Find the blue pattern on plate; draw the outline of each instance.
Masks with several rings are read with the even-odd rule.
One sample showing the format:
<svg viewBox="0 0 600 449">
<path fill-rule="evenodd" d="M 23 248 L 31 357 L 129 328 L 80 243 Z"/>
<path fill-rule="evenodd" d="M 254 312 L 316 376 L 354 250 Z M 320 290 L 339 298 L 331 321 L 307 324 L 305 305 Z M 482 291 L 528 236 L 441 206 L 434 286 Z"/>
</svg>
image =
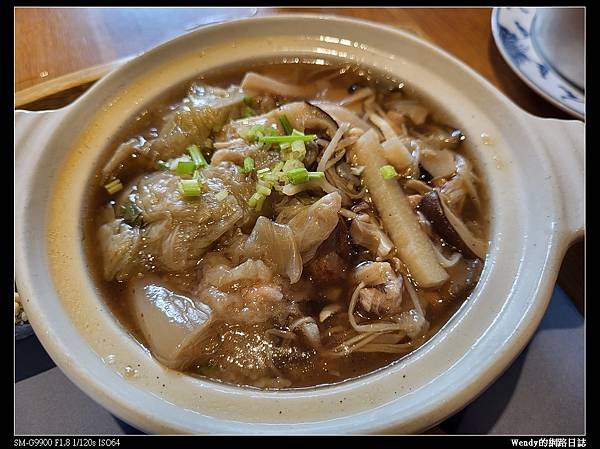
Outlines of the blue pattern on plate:
<svg viewBox="0 0 600 449">
<path fill-rule="evenodd" d="M 528 57 L 529 47 L 523 44 L 516 34 L 511 32 L 509 29 L 499 24 L 500 36 L 505 48 L 516 65 L 519 66 L 526 61 L 530 61 L 530 58 Z M 543 64 L 535 63 L 538 69 L 540 76 L 545 79 L 549 72 L 548 67 Z M 529 37 L 529 33 L 520 25 L 518 21 L 514 21 L 515 25 L 521 32 L 525 38 Z"/>
<path fill-rule="evenodd" d="M 536 51 L 531 39 L 531 31 L 536 8 L 506 8 L 495 8 L 492 18 L 494 39 L 504 58 L 512 65 L 514 70 L 523 80 L 547 99 L 565 110 L 583 118 L 585 106 L 585 97 L 583 92 L 576 89 L 567 88 L 570 84 L 554 71 Z"/>
<path fill-rule="evenodd" d="M 567 100 L 571 100 L 582 103 L 582 101 L 569 90 L 563 86 L 559 85 L 558 87 L 565 93 L 561 96 L 562 99 Z"/>
<path fill-rule="evenodd" d="M 543 64 L 539 64 L 539 63 L 537 64 L 539 72 L 542 77 L 542 78 L 546 79 L 549 72 L 549 71 L 548 67 Z"/>
<path fill-rule="evenodd" d="M 515 21 L 515 24 L 521 33 L 525 38 L 529 37 L 529 32 L 518 22 L 520 21 Z"/>
<path fill-rule="evenodd" d="M 521 44 L 517 35 L 509 31 L 505 26 L 499 25 L 500 33 L 500 37 L 504 46 L 506 50 L 509 54 L 512 60 L 518 65 L 529 59 L 526 53 L 528 49 Z"/>
</svg>

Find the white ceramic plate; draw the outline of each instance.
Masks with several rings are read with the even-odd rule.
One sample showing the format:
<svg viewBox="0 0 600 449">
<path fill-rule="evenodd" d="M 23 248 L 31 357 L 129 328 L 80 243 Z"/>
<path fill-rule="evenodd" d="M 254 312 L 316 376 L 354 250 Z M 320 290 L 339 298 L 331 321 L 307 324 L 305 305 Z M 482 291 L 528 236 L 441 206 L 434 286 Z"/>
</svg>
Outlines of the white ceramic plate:
<svg viewBox="0 0 600 449">
<path fill-rule="evenodd" d="M 531 33 L 535 15 L 536 8 L 501 7 L 503 8 L 494 8 L 492 15 L 492 31 L 497 47 L 505 60 L 516 74 L 535 91 L 554 105 L 580 119 L 585 119 L 585 96 L 584 92 L 559 75 L 544 59 L 534 44 Z"/>
</svg>

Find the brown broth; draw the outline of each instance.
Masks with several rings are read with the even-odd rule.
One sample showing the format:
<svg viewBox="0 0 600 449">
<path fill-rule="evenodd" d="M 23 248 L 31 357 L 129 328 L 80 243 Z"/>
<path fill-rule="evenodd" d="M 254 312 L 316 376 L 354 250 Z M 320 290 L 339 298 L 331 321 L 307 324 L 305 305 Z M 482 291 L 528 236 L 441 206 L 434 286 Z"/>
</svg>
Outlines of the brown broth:
<svg viewBox="0 0 600 449">
<path fill-rule="evenodd" d="M 119 143 L 149 130 L 152 126 L 160 127 L 160 119 L 169 108 L 183 97 L 191 81 L 167 93 L 148 109 L 143 110 L 114 137 L 98 163 L 96 177 L 89 185 L 87 209 L 83 211 L 83 229 L 89 268 L 101 295 L 118 321 L 142 344 L 146 345 L 132 312 L 128 297 L 125 293 L 126 285 L 116 281 L 106 282 L 102 276 L 102 262 L 97 243 L 98 210 L 112 200 L 100 185 L 100 170 Z M 347 356 L 331 358 L 321 355 L 298 341 L 274 359 L 274 363 L 283 376 L 290 380 L 293 388 L 335 383 L 369 373 L 389 365 L 407 354 L 365 353 L 355 352 Z M 350 85 L 357 83 L 379 89 L 400 85 L 401 81 L 357 66 L 347 65 L 333 65 L 325 67 L 314 64 L 266 63 L 262 61 L 251 66 L 247 64 L 227 68 L 200 76 L 197 80 L 207 84 L 225 87 L 240 81 L 245 72 L 251 70 L 289 82 L 305 81 L 316 78 L 325 70 L 338 75 L 333 82 L 332 96 L 338 99 L 346 95 Z M 211 341 L 205 346 L 218 345 L 223 335 L 239 335 L 229 341 L 239 346 L 234 351 L 209 357 L 189 370 L 189 374 L 236 384 L 248 384 L 252 382 L 239 377 L 227 375 L 228 370 L 224 358 L 237 358 L 244 364 L 244 343 L 253 342 L 252 338 L 265 339 L 253 327 L 220 322 L 212 332 Z M 459 298 L 450 297 L 441 290 L 419 292 L 430 326 L 423 342 L 436 333 L 452 316 L 465 301 L 470 291 Z M 338 290 L 343 303 L 347 304 L 354 286 L 346 279 L 321 282 L 310 279 L 321 293 L 313 302 L 302 306 L 305 312 L 315 315 L 327 301 L 327 292 Z M 489 223 L 487 217 L 487 198 L 484 186 L 478 186 L 485 210 L 479 211 L 468 203 L 463 216 L 468 219 L 476 221 L 480 228 L 480 236 L 486 236 Z M 319 325 L 322 336 L 329 336 L 329 330 L 341 326 L 349 329 L 347 313 L 341 313 Z M 193 274 L 185 273 L 178 276 L 161 273 L 167 284 L 185 290 L 185 277 L 193 278 Z M 350 244 L 351 251 L 346 261 L 351 268 L 366 258 L 364 249 Z M 144 166 L 134 166 L 119 176 L 124 185 L 135 176 L 148 171 Z M 431 103 L 418 93 L 404 86 L 404 91 L 427 106 Z M 323 338 L 327 346 L 342 342 L 343 336 Z M 468 157 L 470 153 L 468 143 L 462 142 L 458 151 Z M 451 122 L 438 108 L 432 107 L 436 117 L 442 117 Z M 267 343 L 277 346 L 278 336 Z M 451 275 L 459 266 L 448 270 Z"/>
</svg>

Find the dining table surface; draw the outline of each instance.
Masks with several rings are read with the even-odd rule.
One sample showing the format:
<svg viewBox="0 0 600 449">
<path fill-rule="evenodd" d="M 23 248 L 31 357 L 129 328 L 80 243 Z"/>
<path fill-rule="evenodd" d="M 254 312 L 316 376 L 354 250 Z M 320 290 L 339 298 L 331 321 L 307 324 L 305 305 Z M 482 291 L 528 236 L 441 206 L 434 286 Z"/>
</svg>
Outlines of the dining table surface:
<svg viewBox="0 0 600 449">
<path fill-rule="evenodd" d="M 495 45 L 491 27 L 492 8 L 371 8 L 363 7 L 341 8 L 220 8 L 158 8 L 104 7 L 100 8 L 60 7 L 53 8 L 17 7 L 14 11 L 15 36 L 14 73 L 15 108 L 35 110 L 61 107 L 74 100 L 98 79 L 128 59 L 172 38 L 202 26 L 241 18 L 294 13 L 332 14 L 368 20 L 407 31 L 441 48 L 466 64 L 484 77 L 522 109 L 536 116 L 563 119 L 574 119 L 538 95 L 519 78 L 505 61 Z M 574 244 L 566 254 L 557 280 L 561 293 L 572 302 L 571 306 L 584 318 L 584 239 Z"/>
</svg>

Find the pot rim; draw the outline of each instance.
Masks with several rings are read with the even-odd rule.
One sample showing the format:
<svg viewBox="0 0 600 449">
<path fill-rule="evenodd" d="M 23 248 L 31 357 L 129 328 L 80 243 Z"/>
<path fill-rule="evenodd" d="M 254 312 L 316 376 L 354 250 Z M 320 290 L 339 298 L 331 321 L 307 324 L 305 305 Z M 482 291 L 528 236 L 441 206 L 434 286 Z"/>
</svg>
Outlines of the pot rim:
<svg viewBox="0 0 600 449">
<path fill-rule="evenodd" d="M 102 385 L 88 373 L 86 369 L 72 362 L 74 357 L 58 336 L 58 332 L 42 321 L 37 304 L 33 301 L 25 307 L 34 310 L 34 328 L 40 329 L 40 339 L 52 357 L 74 383 L 81 387 L 97 401 L 116 414 L 140 428 L 158 431 L 177 428 L 173 422 L 166 424 L 167 420 L 162 420 L 145 410 L 138 410 L 128 402 L 128 398 L 114 397 L 107 393 L 107 385 Z M 517 114 L 524 114 L 487 81 L 463 63 L 431 44 L 423 41 L 403 31 L 366 21 L 336 16 L 317 14 L 288 14 L 275 16 L 244 18 L 223 24 L 214 24 L 185 34 L 158 46 L 135 58 L 100 81 L 74 103 L 63 109 L 62 119 L 79 105 L 85 103 L 86 99 L 100 92 L 112 80 L 119 77 L 128 67 L 147 55 L 153 55 L 192 35 L 205 33 L 209 29 L 242 25 L 247 22 L 274 22 L 290 20 L 324 20 L 355 24 L 364 27 L 376 27 L 427 47 L 447 63 L 453 64 L 477 79 L 499 101 Z M 498 376 L 521 351 L 534 332 L 542 317 L 549 299 L 549 289 L 552 285 L 547 279 L 545 284 L 536 288 L 536 299 L 528 310 L 527 320 L 523 317 L 522 323 L 527 325 L 517 330 L 502 344 L 502 348 L 486 366 L 484 370 L 480 368 L 477 380 L 457 391 L 448 402 L 444 416 L 438 415 L 424 427 L 433 425 L 473 399 Z M 547 278 L 552 278 L 552 271 L 556 271 L 556 262 L 564 248 L 564 244 L 556 243 L 557 236 L 553 233 L 549 238 L 549 245 L 542 264 Z M 17 275 L 19 279 L 32 277 L 23 259 L 17 261 Z M 394 423 L 392 418 L 378 426 L 373 425 L 367 430 L 372 431 L 386 430 Z M 433 409 L 440 404 L 433 404 L 428 410 L 425 406 L 421 411 L 421 415 L 434 415 Z M 19 287 L 26 290 L 29 298 L 35 297 L 28 295 L 29 285 Z M 24 248 L 17 244 L 18 249 L 25 253 Z M 336 384 L 331 387 L 336 388 L 342 384 Z M 548 263 L 553 258 L 555 263 Z M 32 315 L 28 309 L 28 315 Z"/>
</svg>

